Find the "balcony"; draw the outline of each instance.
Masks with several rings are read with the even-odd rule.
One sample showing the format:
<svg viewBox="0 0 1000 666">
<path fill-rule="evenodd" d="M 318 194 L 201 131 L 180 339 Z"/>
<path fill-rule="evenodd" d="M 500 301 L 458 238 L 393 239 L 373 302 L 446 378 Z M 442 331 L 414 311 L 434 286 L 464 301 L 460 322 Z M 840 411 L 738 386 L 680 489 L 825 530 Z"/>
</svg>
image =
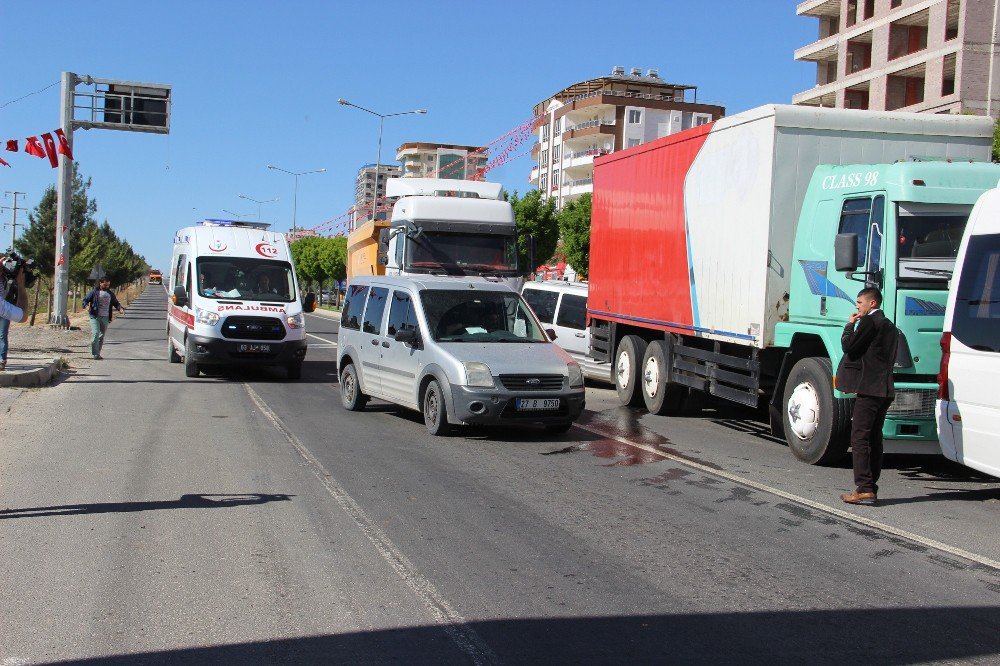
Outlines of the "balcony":
<svg viewBox="0 0 1000 666">
<path fill-rule="evenodd" d="M 800 16 L 812 16 L 816 17 L 831 16 L 839 16 L 841 3 L 840 0 L 805 0 L 797 5 L 796 10 L 796 14 Z"/>
<path fill-rule="evenodd" d="M 613 136 L 615 132 L 615 120 L 611 119 L 599 119 L 585 122 L 572 126 L 562 133 L 564 142 L 585 137 L 590 137 L 600 135 L 609 135 Z"/>
<path fill-rule="evenodd" d="M 839 35 L 833 35 L 799 48 L 794 53 L 794 59 L 801 61 L 814 61 L 818 62 L 829 61 L 836 61 L 838 57 L 839 45 Z"/>
</svg>

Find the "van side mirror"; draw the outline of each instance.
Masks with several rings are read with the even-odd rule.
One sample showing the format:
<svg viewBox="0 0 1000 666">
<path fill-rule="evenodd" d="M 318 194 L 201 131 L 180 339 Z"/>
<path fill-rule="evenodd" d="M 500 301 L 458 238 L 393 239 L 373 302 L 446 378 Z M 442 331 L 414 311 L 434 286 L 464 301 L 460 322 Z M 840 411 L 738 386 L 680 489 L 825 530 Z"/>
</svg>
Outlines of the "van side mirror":
<svg viewBox="0 0 1000 666">
<path fill-rule="evenodd" d="M 418 331 L 414 328 L 406 328 L 397 330 L 394 337 L 395 341 L 408 344 L 412 347 L 417 348 L 420 340 Z"/>
<path fill-rule="evenodd" d="M 835 238 L 835 266 L 837 271 L 841 272 L 854 271 L 859 267 L 858 254 L 858 238 L 856 233 L 840 233 Z"/>
<path fill-rule="evenodd" d="M 308 292 L 305 297 L 303 303 L 303 311 L 309 313 L 314 312 L 317 306 L 315 293 L 311 292 Z"/>
<path fill-rule="evenodd" d="M 174 289 L 172 300 L 173 304 L 179 307 L 185 307 L 188 303 L 188 295 L 185 289 L 182 285 L 177 285 Z"/>
<path fill-rule="evenodd" d="M 554 329 L 550 328 L 544 330 L 549 339 L 552 341 L 556 340 L 557 336 L 557 335 Z"/>
</svg>

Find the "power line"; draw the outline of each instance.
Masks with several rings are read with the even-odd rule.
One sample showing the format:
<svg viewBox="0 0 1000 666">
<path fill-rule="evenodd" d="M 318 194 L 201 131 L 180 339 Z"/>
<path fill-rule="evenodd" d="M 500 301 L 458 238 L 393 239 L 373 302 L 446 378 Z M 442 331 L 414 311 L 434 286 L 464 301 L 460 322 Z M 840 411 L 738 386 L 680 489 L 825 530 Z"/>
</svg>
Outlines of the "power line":
<svg viewBox="0 0 1000 666">
<path fill-rule="evenodd" d="M 0 109 L 4 108 L 9 105 L 45 91 L 59 84 L 61 81 L 57 81 L 41 89 L 23 96 L 6 102 L 0 105 Z"/>
</svg>

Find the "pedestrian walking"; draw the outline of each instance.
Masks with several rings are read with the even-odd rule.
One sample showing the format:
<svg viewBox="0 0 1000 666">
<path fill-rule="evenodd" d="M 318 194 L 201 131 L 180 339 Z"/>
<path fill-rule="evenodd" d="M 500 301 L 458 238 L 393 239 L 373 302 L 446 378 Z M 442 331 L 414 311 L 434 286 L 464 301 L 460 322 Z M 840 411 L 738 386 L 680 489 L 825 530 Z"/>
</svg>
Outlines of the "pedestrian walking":
<svg viewBox="0 0 1000 666">
<path fill-rule="evenodd" d="M 851 316 L 842 334 L 842 347 L 844 354 L 836 374 L 837 388 L 843 392 L 856 394 L 852 415 L 851 440 L 855 491 L 840 496 L 845 503 L 876 505 L 883 454 L 882 430 L 887 411 L 894 398 L 893 373 L 898 342 L 898 331 L 881 309 L 883 297 L 879 288 L 869 287 L 860 291 L 856 300 L 857 312 Z"/>
<path fill-rule="evenodd" d="M 102 360 L 101 351 L 103 346 L 105 333 L 112 318 L 112 309 L 122 312 L 122 308 L 114 293 L 110 291 L 110 280 L 106 276 L 99 279 L 99 286 L 88 293 L 83 300 L 83 305 L 89 309 L 91 333 L 91 350 L 94 359 Z"/>
</svg>

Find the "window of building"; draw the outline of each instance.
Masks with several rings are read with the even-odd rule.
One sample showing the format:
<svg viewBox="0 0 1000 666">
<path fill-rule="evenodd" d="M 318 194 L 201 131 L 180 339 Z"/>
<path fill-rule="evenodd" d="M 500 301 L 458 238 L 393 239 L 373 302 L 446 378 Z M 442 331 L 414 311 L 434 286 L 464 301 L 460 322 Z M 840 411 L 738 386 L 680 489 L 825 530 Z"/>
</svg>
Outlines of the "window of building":
<svg viewBox="0 0 1000 666">
<path fill-rule="evenodd" d="M 560 173 L 558 169 L 552 171 L 552 175 L 551 180 L 552 189 L 558 188 L 560 184 Z"/>
<path fill-rule="evenodd" d="M 550 135 L 550 127 L 548 123 L 542 125 L 542 131 L 541 140 L 544 141 L 548 140 Z"/>
<path fill-rule="evenodd" d="M 875 6 L 875 0 L 864 0 L 862 20 L 866 20 L 871 18 L 874 16 Z"/>
<path fill-rule="evenodd" d="M 887 80 L 886 99 L 886 110 L 894 110 L 921 103 L 924 99 L 925 78 L 921 76 L 894 76 L 890 75 Z"/>
<path fill-rule="evenodd" d="M 869 108 L 869 91 L 864 89 L 849 89 L 845 91 L 845 108 L 865 110 Z"/>
<path fill-rule="evenodd" d="M 628 110 L 627 122 L 631 124 L 636 124 L 641 122 L 642 118 L 642 114 L 641 110 L 635 109 Z"/>
<path fill-rule="evenodd" d="M 958 33 L 960 10 L 960 0 L 946 0 L 945 41 L 954 39 L 958 37 Z"/>
<path fill-rule="evenodd" d="M 890 4 L 890 8 L 897 8 L 901 6 L 902 4 L 902 0 L 891 0 Z"/>
<path fill-rule="evenodd" d="M 845 27 L 850 27 L 856 24 L 858 19 L 857 14 L 858 4 L 858 0 L 848 0 L 847 6 Z"/>
<path fill-rule="evenodd" d="M 919 19 L 923 13 L 924 25 L 904 25 L 897 23 L 890 24 L 888 55 L 888 59 L 892 60 L 912 54 L 927 48 L 927 27 L 926 23 L 927 11 L 915 15 Z"/>
<path fill-rule="evenodd" d="M 846 74 L 849 75 L 870 68 L 872 47 L 870 42 L 849 40 L 847 44 L 846 57 Z M 870 38 L 871 33 L 867 34 Z"/>
<path fill-rule="evenodd" d="M 548 149 L 544 149 L 546 150 L 541 151 L 540 162 L 542 166 L 544 166 L 548 164 L 548 156 L 549 152 Z"/>
<path fill-rule="evenodd" d="M 553 128 L 553 137 L 561 135 L 562 122 L 562 118 L 554 119 Z"/>
<path fill-rule="evenodd" d="M 543 191 L 547 190 L 548 180 L 548 174 L 543 173 L 540 177 L 539 185 L 539 189 Z"/>
<path fill-rule="evenodd" d="M 941 92 L 942 96 L 951 95 L 955 93 L 955 78 L 957 58 L 956 54 L 951 54 L 943 58 L 943 67 L 942 88 Z"/>
<path fill-rule="evenodd" d="M 553 163 L 560 161 L 560 150 L 562 146 L 558 145 L 553 147 L 552 152 L 552 157 Z"/>
<path fill-rule="evenodd" d="M 712 121 L 711 116 L 705 115 L 694 115 L 694 122 L 695 126 L 703 125 Z"/>
<path fill-rule="evenodd" d="M 636 138 L 629 138 L 628 140 L 627 138 L 626 148 L 629 148 L 637 146 L 641 144 L 641 140 Z"/>
</svg>

